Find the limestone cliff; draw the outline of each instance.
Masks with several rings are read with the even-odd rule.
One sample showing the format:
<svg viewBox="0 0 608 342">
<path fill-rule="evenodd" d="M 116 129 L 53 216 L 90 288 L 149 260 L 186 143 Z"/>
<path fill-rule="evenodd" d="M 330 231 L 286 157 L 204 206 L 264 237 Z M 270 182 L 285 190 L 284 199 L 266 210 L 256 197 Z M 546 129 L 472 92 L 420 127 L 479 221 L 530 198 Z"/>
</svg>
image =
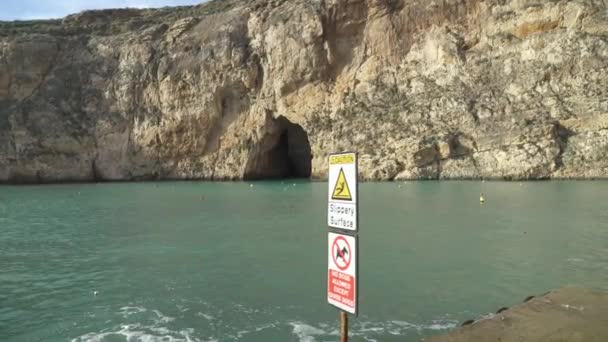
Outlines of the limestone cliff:
<svg viewBox="0 0 608 342">
<path fill-rule="evenodd" d="M 531 179 L 608 177 L 608 0 L 272 0 L 219 0 L 197 6 L 148 10 L 114 10 L 83 12 L 60 20 L 0 23 L 0 182 L 35 182 L 160 179 L 243 179 L 291 176 L 325 178 L 327 153 L 346 150 L 359 151 L 361 175 L 366 179 L 472 178 Z"/>
</svg>

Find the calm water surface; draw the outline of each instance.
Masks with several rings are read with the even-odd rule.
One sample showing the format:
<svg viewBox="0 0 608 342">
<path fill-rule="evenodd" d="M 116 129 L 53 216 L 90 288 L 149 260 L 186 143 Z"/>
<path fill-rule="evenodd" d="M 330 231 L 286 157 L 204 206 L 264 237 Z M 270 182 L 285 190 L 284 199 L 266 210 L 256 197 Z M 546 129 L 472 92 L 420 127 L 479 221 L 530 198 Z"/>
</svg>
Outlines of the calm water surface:
<svg viewBox="0 0 608 342">
<path fill-rule="evenodd" d="M 327 251 L 325 217 L 326 183 L 256 182 L 254 188 L 244 183 L 165 183 L 0 187 L 0 340 L 5 342 L 38 341 L 336 341 L 338 312 L 325 303 Z M 418 183 L 370 183 L 361 185 L 360 270 L 361 274 L 360 317 L 351 321 L 353 341 L 415 341 L 424 336 L 449 331 L 461 321 L 495 312 L 499 307 L 520 303 L 526 296 L 569 284 L 608 290 L 608 182 L 548 182 L 530 183 L 422 182 Z M 488 201 L 482 206 L 478 201 L 480 191 Z"/>
</svg>

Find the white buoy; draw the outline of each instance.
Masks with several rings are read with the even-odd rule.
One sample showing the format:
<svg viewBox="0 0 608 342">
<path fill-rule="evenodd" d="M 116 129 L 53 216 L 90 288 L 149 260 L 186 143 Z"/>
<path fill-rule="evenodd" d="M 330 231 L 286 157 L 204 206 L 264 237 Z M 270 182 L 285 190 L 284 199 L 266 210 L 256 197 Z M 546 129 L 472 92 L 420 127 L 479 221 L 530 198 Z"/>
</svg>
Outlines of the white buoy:
<svg viewBox="0 0 608 342">
<path fill-rule="evenodd" d="M 94 296 L 97 296 L 99 292 L 96 290 L 94 291 L 93 292 Z"/>
<path fill-rule="evenodd" d="M 255 186 L 252 184 L 249 185 L 251 189 L 253 187 Z"/>
<path fill-rule="evenodd" d="M 479 201 L 481 202 L 479 203 L 484 203 L 485 201 L 485 199 L 482 192 L 480 195 Z"/>
</svg>

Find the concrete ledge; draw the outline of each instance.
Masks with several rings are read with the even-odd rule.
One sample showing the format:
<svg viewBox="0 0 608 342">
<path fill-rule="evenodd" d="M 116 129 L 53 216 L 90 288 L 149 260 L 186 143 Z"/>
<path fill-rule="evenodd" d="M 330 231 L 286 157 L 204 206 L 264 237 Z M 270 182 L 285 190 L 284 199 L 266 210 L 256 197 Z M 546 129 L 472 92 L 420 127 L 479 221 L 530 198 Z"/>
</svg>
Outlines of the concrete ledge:
<svg viewBox="0 0 608 342">
<path fill-rule="evenodd" d="M 448 334 L 440 336 L 428 337 L 422 340 L 426 342 L 458 342 L 479 341 L 488 342 L 492 341 L 509 342 L 604 342 L 608 341 L 608 293 L 578 288 L 569 287 L 552 291 L 539 297 L 527 298 L 525 302 L 508 309 L 501 309 L 493 317 L 472 322 L 465 322 L 467 324 Z"/>
</svg>

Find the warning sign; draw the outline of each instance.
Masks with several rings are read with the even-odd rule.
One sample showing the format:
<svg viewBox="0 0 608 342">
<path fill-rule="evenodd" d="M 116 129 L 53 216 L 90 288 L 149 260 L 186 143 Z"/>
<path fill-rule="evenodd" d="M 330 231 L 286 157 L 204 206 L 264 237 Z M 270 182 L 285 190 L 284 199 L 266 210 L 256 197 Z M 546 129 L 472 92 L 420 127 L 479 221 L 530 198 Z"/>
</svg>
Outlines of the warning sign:
<svg viewBox="0 0 608 342">
<path fill-rule="evenodd" d="M 329 181 L 328 204 L 328 226 L 341 229 L 356 231 L 358 228 L 357 181 L 357 157 L 355 153 L 342 153 L 330 155 L 329 160 Z"/>
<path fill-rule="evenodd" d="M 352 197 L 350 191 L 344 172 L 342 168 L 341 168 L 336 182 L 334 188 L 332 195 L 332 200 L 339 200 L 352 201 Z"/>
<path fill-rule="evenodd" d="M 328 248 L 329 252 L 328 259 L 328 287 L 327 298 L 329 303 L 345 311 L 353 314 L 357 314 L 357 253 L 356 255 L 357 242 L 356 238 L 351 236 L 333 233 L 328 233 Z"/>
</svg>

